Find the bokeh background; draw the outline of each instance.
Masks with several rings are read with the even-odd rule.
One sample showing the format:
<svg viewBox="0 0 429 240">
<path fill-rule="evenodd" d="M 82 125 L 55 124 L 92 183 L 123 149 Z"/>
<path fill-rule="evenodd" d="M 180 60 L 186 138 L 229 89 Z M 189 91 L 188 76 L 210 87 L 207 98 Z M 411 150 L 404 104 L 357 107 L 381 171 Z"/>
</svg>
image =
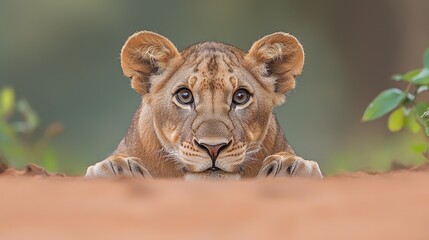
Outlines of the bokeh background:
<svg viewBox="0 0 429 240">
<path fill-rule="evenodd" d="M 56 121 L 64 126 L 63 132 L 50 143 L 56 160 L 55 170 L 72 174 L 84 174 L 87 166 L 103 159 L 113 151 L 125 133 L 132 116 L 139 103 L 139 96 L 130 87 L 129 80 L 122 75 L 119 58 L 120 49 L 129 35 L 140 30 L 151 30 L 166 36 L 181 49 L 198 42 L 213 40 L 232 44 L 247 51 L 253 42 L 264 35 L 277 31 L 289 32 L 297 37 L 303 45 L 306 53 L 306 62 L 302 76 L 298 77 L 297 88 L 288 95 L 286 104 L 275 109 L 289 141 L 297 152 L 305 158 L 317 160 L 327 174 L 334 174 L 341 171 L 372 170 L 387 170 L 393 161 L 405 164 L 419 164 L 425 160 L 422 156 L 412 151 L 413 145 L 426 142 L 423 134 L 411 135 L 405 131 L 398 134 L 388 133 L 384 119 L 368 123 L 361 123 L 361 116 L 369 102 L 383 89 L 399 85 L 389 79 L 391 75 L 421 67 L 422 52 L 429 46 L 429 0 L 362 0 L 358 1 L 330 0 L 319 1 L 299 0 L 216 0 L 147 1 L 81 0 L 66 1 L 44 0 L 0 0 L 0 88 L 9 86 L 14 88 L 17 98 L 25 98 L 39 115 L 41 125 L 35 135 Z M 8 155 L 6 159 L 11 165 L 20 166 L 28 159 L 16 159 Z"/>
</svg>

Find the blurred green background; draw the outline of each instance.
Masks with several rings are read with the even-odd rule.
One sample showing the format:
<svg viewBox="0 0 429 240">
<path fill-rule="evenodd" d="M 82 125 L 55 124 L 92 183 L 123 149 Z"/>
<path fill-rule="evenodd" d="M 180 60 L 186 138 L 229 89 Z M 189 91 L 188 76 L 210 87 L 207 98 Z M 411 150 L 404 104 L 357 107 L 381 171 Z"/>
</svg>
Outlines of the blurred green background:
<svg viewBox="0 0 429 240">
<path fill-rule="evenodd" d="M 60 122 L 64 127 L 63 133 L 51 143 L 57 162 L 54 170 L 74 174 L 84 174 L 87 166 L 103 159 L 111 153 L 124 135 L 133 114 L 139 103 L 139 96 L 130 87 L 129 80 L 122 75 L 119 58 L 120 49 L 129 35 L 140 30 L 151 30 L 166 36 L 181 49 L 198 42 L 212 40 L 229 43 L 247 51 L 253 42 L 264 35 L 277 31 L 284 31 L 296 35 L 303 45 L 306 53 L 306 62 L 302 76 L 298 78 L 297 88 L 288 95 L 286 104 L 276 109 L 279 119 L 289 141 L 297 152 L 305 158 L 317 160 L 326 173 L 333 174 L 342 171 L 353 171 L 361 169 L 386 170 L 395 161 L 405 164 L 419 164 L 425 160 L 422 156 L 411 151 L 412 146 L 426 141 L 423 135 L 410 135 L 405 132 L 393 135 L 386 130 L 385 119 L 368 123 L 361 123 L 361 116 L 367 105 L 382 89 L 399 84 L 389 80 L 394 73 L 406 71 L 421 66 L 421 54 L 429 45 L 429 1 L 421 0 L 344 1 L 340 0 L 311 1 L 307 0 L 276 0 L 258 1 L 254 0 L 182 1 L 81 0 L 67 1 L 43 0 L 0 0 L 0 88 L 7 86 L 13 87 L 18 98 L 25 98 L 39 115 L 42 129 L 54 122 Z M 7 161 L 12 165 L 20 167 L 24 162 L 8 157 Z"/>
</svg>

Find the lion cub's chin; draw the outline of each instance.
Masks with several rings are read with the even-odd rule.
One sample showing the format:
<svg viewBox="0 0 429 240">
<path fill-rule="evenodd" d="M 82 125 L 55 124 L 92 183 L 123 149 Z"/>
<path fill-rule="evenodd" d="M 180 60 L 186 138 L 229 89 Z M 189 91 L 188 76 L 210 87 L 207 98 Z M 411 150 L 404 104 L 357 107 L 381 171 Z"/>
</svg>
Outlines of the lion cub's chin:
<svg viewBox="0 0 429 240">
<path fill-rule="evenodd" d="M 201 173 L 189 173 L 184 176 L 184 177 L 186 181 L 205 180 L 211 181 L 220 180 L 240 180 L 241 176 L 238 174 L 234 174 L 222 172 L 203 172 Z"/>
</svg>

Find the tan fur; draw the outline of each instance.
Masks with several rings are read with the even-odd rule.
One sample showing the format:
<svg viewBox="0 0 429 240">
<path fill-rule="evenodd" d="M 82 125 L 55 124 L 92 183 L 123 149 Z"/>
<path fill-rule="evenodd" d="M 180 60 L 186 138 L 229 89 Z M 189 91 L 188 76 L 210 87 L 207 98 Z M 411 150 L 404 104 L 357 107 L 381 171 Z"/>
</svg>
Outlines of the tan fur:
<svg viewBox="0 0 429 240">
<path fill-rule="evenodd" d="M 317 163 L 303 159 L 297 156 L 287 142 L 272 111 L 275 106 L 284 102 L 284 94 L 295 86 L 295 76 L 301 73 L 304 62 L 304 53 L 301 45 L 295 37 L 281 32 L 268 35 L 255 42 L 247 54 L 237 48 L 220 43 L 208 42 L 194 45 L 180 52 L 176 48 L 167 38 L 153 32 L 143 31 L 132 35 L 125 44 L 121 53 L 121 65 L 125 75 L 131 79 L 131 85 L 142 97 L 142 102 L 135 114 L 128 132 L 111 157 L 88 168 L 87 176 L 133 175 L 160 177 L 168 178 L 184 176 L 188 179 L 215 179 L 222 178 L 235 179 L 243 177 L 268 176 L 322 176 Z M 182 104 L 176 98 L 175 93 L 186 87 L 192 94 L 195 101 L 191 104 Z M 232 103 L 233 95 L 239 89 L 246 89 L 251 95 L 248 102 L 241 105 Z M 225 146 L 214 161 L 203 147 L 204 144 L 212 146 Z M 207 170 L 215 166 L 221 170 L 215 172 Z"/>
</svg>

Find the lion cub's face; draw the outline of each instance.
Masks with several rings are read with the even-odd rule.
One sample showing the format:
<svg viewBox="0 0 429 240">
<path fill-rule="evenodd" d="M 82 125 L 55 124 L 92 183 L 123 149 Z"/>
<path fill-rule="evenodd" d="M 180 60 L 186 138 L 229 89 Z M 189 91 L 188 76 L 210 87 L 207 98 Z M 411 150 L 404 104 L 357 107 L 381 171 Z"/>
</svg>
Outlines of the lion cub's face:
<svg viewBox="0 0 429 240">
<path fill-rule="evenodd" d="M 209 42 L 195 45 L 179 53 L 169 40 L 157 34 L 149 32 L 140 32 L 130 37 L 122 51 L 121 57 L 124 73 L 132 79 L 132 87 L 142 94 L 144 103 L 151 107 L 156 134 L 163 146 L 187 173 L 194 176 L 217 177 L 239 176 L 247 161 L 251 161 L 251 155 L 258 151 L 261 147 L 274 106 L 283 102 L 285 92 L 294 87 L 294 76 L 301 72 L 304 57 L 301 45 L 291 35 L 280 33 L 269 35 L 256 42 L 247 55 L 236 48 L 219 43 Z"/>
</svg>

